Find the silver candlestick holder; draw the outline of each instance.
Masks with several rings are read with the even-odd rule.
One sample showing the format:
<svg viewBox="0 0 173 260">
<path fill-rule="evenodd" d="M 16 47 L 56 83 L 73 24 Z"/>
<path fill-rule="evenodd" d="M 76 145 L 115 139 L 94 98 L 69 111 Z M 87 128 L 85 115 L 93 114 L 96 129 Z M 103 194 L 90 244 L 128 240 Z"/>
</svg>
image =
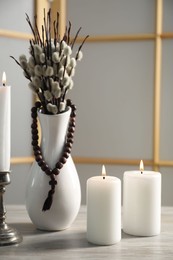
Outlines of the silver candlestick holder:
<svg viewBox="0 0 173 260">
<path fill-rule="evenodd" d="M 6 216 L 6 212 L 5 207 L 3 201 L 3 195 L 5 191 L 5 186 L 9 184 L 10 184 L 10 171 L 1 171 L 0 174 L 0 246 L 3 246 L 17 244 L 21 242 L 22 241 L 22 237 L 19 232 L 15 229 L 8 226 L 5 221 Z"/>
</svg>

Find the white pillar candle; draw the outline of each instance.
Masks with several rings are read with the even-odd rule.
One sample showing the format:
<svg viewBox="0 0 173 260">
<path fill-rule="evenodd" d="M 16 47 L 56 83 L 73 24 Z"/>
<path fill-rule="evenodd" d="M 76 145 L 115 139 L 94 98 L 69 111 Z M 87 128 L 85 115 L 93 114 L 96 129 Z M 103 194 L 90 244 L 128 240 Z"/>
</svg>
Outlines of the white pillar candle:
<svg viewBox="0 0 173 260">
<path fill-rule="evenodd" d="M 3 86 L 0 86 L 0 171 L 9 171 L 10 169 L 10 157 L 11 149 L 10 145 L 11 141 L 11 121 L 11 88 L 10 86 L 6 86 L 6 76 L 4 72 L 3 75 L 2 80 Z"/>
<path fill-rule="evenodd" d="M 87 240 L 92 243 L 100 245 L 109 245 L 117 243 L 121 240 L 121 182 L 118 178 L 111 176 L 106 176 L 106 171 L 103 165 L 102 172 L 102 176 L 97 176 L 90 178 L 87 182 Z"/>
<path fill-rule="evenodd" d="M 152 236 L 160 234 L 161 210 L 161 175 L 159 172 L 149 171 L 143 171 L 143 162 L 141 161 L 140 171 L 128 171 L 124 173 L 123 188 L 123 231 L 128 234 L 132 235 L 141 236 Z"/>
</svg>

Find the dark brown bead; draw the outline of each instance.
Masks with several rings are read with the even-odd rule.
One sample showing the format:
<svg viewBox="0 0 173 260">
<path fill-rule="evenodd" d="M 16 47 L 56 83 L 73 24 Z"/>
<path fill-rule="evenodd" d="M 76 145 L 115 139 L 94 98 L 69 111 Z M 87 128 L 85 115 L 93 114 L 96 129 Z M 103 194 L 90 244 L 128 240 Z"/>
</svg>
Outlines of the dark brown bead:
<svg viewBox="0 0 173 260">
<path fill-rule="evenodd" d="M 37 108 L 40 108 L 41 106 L 41 104 L 38 100 L 35 104 L 36 109 Z"/>
<path fill-rule="evenodd" d="M 31 115 L 31 117 L 35 119 L 37 116 L 37 112 L 32 112 Z"/>
<path fill-rule="evenodd" d="M 36 123 L 32 123 L 31 126 L 32 129 L 37 129 L 37 123 L 35 122 Z"/>
<path fill-rule="evenodd" d="M 38 141 L 37 140 L 33 140 L 35 141 L 32 141 L 31 145 L 32 143 L 32 146 L 37 146 L 38 145 Z"/>
<path fill-rule="evenodd" d="M 73 111 L 76 111 L 77 109 L 76 105 L 71 105 Z"/>
<path fill-rule="evenodd" d="M 32 137 L 33 142 L 34 140 L 38 140 L 38 138 L 39 138 L 37 134 L 33 134 Z"/>
<path fill-rule="evenodd" d="M 41 155 L 41 151 L 40 150 L 36 150 L 35 152 L 34 150 L 34 155 L 37 156 L 37 155 Z"/>
<path fill-rule="evenodd" d="M 31 112 L 36 113 L 37 113 L 37 108 L 36 107 L 32 107 Z"/>
<path fill-rule="evenodd" d="M 33 150 L 36 151 L 41 151 L 41 148 L 37 145 L 38 146 L 33 146 Z"/>
<path fill-rule="evenodd" d="M 75 128 L 73 127 L 69 127 L 68 131 L 69 129 L 69 132 L 74 133 L 75 132 Z"/>
<path fill-rule="evenodd" d="M 67 141 L 67 142 L 66 146 L 72 148 L 73 140 L 72 138 L 68 138 Z"/>
<path fill-rule="evenodd" d="M 60 162 L 57 162 L 56 164 L 56 168 L 61 169 L 63 166 L 64 165 Z"/>
<path fill-rule="evenodd" d="M 65 164 L 67 160 L 66 158 L 62 157 L 60 160 L 61 163 Z"/>
<path fill-rule="evenodd" d="M 60 170 L 56 168 L 54 168 L 52 172 L 54 175 L 58 175 L 60 172 Z"/>
<path fill-rule="evenodd" d="M 54 185 L 52 186 L 57 185 L 57 181 L 54 179 L 53 179 L 49 181 L 49 185 Z"/>
<path fill-rule="evenodd" d="M 71 117 L 70 120 L 70 122 L 75 122 L 76 120 L 76 118 L 75 117 Z"/>
<path fill-rule="evenodd" d="M 74 136 L 74 134 L 72 133 L 68 133 L 67 136 L 68 140 L 69 138 L 73 138 Z"/>
<path fill-rule="evenodd" d="M 70 122 L 69 126 L 71 127 L 75 127 L 76 123 L 75 125 L 75 121 L 71 122 Z"/>
<path fill-rule="evenodd" d="M 51 168 L 47 169 L 45 172 L 47 176 L 48 174 L 50 176 L 52 173 L 53 172 L 49 169 Z"/>
<path fill-rule="evenodd" d="M 49 166 L 45 163 L 47 162 L 43 163 L 43 165 L 41 167 L 42 170 L 45 171 L 49 169 Z"/>
<path fill-rule="evenodd" d="M 71 112 L 71 115 L 72 119 L 74 117 L 76 117 L 76 112 L 74 111 Z"/>
<path fill-rule="evenodd" d="M 71 148 L 70 147 L 66 147 L 65 149 L 65 153 L 66 151 L 69 155 L 71 151 Z"/>
<path fill-rule="evenodd" d="M 32 134 L 35 135 L 33 134 L 38 134 L 38 132 L 37 128 L 33 129 L 32 130 Z"/>
<path fill-rule="evenodd" d="M 36 158 L 35 158 L 37 162 L 41 161 L 43 159 L 41 155 L 36 155 Z"/>
<path fill-rule="evenodd" d="M 68 159 L 69 155 L 69 153 L 65 152 L 64 151 L 63 156 L 64 158 Z"/>
<path fill-rule="evenodd" d="M 44 164 L 46 163 L 44 162 L 46 161 L 42 160 L 38 162 L 38 164 L 40 167 Z"/>
</svg>

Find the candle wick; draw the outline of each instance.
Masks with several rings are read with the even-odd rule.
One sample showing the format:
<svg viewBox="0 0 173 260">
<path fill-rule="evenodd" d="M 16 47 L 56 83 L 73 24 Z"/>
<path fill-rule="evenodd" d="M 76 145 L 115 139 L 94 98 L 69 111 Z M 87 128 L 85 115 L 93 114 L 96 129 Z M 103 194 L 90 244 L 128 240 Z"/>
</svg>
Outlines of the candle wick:
<svg viewBox="0 0 173 260">
<path fill-rule="evenodd" d="M 5 87 L 5 83 L 3 83 L 4 88 Z"/>
<path fill-rule="evenodd" d="M 143 174 L 143 171 L 141 171 L 141 174 Z"/>
<path fill-rule="evenodd" d="M 105 179 L 105 176 L 102 178 Z"/>
</svg>

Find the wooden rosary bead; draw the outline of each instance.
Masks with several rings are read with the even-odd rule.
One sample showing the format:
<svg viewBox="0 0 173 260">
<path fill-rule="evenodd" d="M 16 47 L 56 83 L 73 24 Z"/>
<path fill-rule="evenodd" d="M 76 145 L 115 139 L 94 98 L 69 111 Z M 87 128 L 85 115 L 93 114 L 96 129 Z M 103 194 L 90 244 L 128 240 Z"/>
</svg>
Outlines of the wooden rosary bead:
<svg viewBox="0 0 173 260">
<path fill-rule="evenodd" d="M 38 145 L 38 141 L 37 140 L 33 140 L 31 144 L 33 145 L 31 146 L 35 146 Z"/>
<path fill-rule="evenodd" d="M 71 127 L 75 127 L 76 123 L 75 125 L 75 121 L 71 122 L 70 122 L 69 126 Z"/>
<path fill-rule="evenodd" d="M 35 158 L 37 162 L 41 161 L 43 159 L 41 155 L 37 155 Z"/>
<path fill-rule="evenodd" d="M 32 112 L 31 115 L 31 117 L 35 119 L 37 116 L 37 112 Z"/>
<path fill-rule="evenodd" d="M 37 108 L 40 108 L 41 106 L 41 102 L 37 101 L 35 104 L 36 109 Z"/>
<path fill-rule="evenodd" d="M 63 154 L 63 157 L 67 159 L 68 159 L 69 155 L 69 153 L 65 151 Z"/>
<path fill-rule="evenodd" d="M 72 111 L 71 115 L 71 119 L 72 118 L 76 116 L 76 112 L 74 111 Z"/>
<path fill-rule="evenodd" d="M 67 134 L 67 138 L 73 138 L 74 136 L 74 134 L 70 132 Z"/>
<path fill-rule="evenodd" d="M 63 157 L 61 157 L 60 162 L 64 164 L 66 163 L 67 159 Z"/>
<path fill-rule="evenodd" d="M 37 129 L 37 122 L 33 122 L 31 125 L 32 130 L 33 129 Z"/>
<path fill-rule="evenodd" d="M 77 109 L 76 105 L 71 105 L 72 110 L 74 111 L 78 110 Z"/>
<path fill-rule="evenodd" d="M 35 135 L 33 134 L 38 134 L 38 132 L 37 128 L 33 129 L 32 130 L 32 134 Z"/>
<path fill-rule="evenodd" d="M 65 148 L 64 152 L 68 153 L 69 155 L 71 151 L 71 148 L 69 147 L 65 147 Z"/>
<path fill-rule="evenodd" d="M 32 107 L 31 112 L 36 113 L 37 113 L 37 108 L 36 107 Z"/>
<path fill-rule="evenodd" d="M 38 162 L 38 165 L 41 167 L 45 162 L 46 161 L 42 160 Z"/>
<path fill-rule="evenodd" d="M 57 162 L 55 166 L 56 166 L 56 168 L 60 169 L 64 166 L 63 165 L 61 162 Z"/>
<path fill-rule="evenodd" d="M 68 138 L 67 141 L 67 147 L 68 147 L 72 148 L 73 140 L 72 138 Z"/>
<path fill-rule="evenodd" d="M 53 179 L 49 181 L 49 185 L 56 185 L 57 183 L 58 182 L 54 179 Z"/>
<path fill-rule="evenodd" d="M 36 134 L 32 136 L 32 140 L 35 141 L 33 140 L 38 140 L 38 135 Z"/>
<path fill-rule="evenodd" d="M 56 168 L 55 167 L 52 171 L 52 174 L 57 175 L 60 173 L 60 170 Z"/>
<path fill-rule="evenodd" d="M 41 153 L 41 148 L 38 146 L 33 146 L 33 150 L 36 151 L 40 151 Z"/>
<path fill-rule="evenodd" d="M 52 173 L 53 172 L 49 169 L 51 168 L 48 169 L 45 171 L 46 175 L 50 176 Z"/>
<path fill-rule="evenodd" d="M 49 169 L 49 167 L 45 162 L 41 167 L 42 170 L 45 171 Z"/>
<path fill-rule="evenodd" d="M 75 128 L 73 127 L 69 127 L 69 131 L 70 133 L 74 133 L 75 132 Z"/>
</svg>

